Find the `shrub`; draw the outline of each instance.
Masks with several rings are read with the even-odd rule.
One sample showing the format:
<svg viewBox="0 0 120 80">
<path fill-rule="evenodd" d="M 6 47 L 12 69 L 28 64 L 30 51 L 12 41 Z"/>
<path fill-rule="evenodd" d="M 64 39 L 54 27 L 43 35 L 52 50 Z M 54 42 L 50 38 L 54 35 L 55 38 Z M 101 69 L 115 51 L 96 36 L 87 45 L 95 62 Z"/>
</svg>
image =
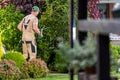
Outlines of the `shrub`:
<svg viewBox="0 0 120 80">
<path fill-rule="evenodd" d="M 68 59 L 66 59 L 67 57 L 68 56 L 64 54 L 66 54 L 69 49 L 70 51 L 70 48 L 68 44 L 69 43 L 60 42 L 58 45 L 58 49 L 54 51 L 58 52 L 57 53 L 55 57 L 56 57 L 55 60 L 55 64 L 56 62 L 55 67 L 56 71 L 61 73 L 62 71 L 62 73 L 67 72 L 68 72 L 68 68 L 67 67 L 69 66 L 66 65 L 68 61 Z"/>
<path fill-rule="evenodd" d="M 2 60 L 0 63 L 0 80 L 19 80 L 20 79 L 20 75 L 21 73 L 18 67 L 16 67 L 16 65 L 14 61 L 10 60 Z"/>
<path fill-rule="evenodd" d="M 77 41 L 76 42 L 73 48 L 71 48 L 68 46 L 63 43 L 65 42 L 61 42 L 58 46 L 57 54 L 56 58 L 57 56 L 57 60 L 56 60 L 60 66 L 62 65 L 64 66 L 65 64 L 68 68 L 69 70 L 70 68 L 78 70 L 79 69 L 85 69 L 87 67 L 91 67 L 95 65 L 97 61 L 97 57 L 95 56 L 97 56 L 96 51 L 96 43 L 94 38 L 92 34 L 90 33 L 88 33 L 88 36 L 84 41 L 82 45 Z"/>
<path fill-rule="evenodd" d="M 2 59 L 6 59 L 15 61 L 16 62 L 16 66 L 19 67 L 20 67 L 24 64 L 25 60 L 25 59 L 22 54 L 22 53 L 14 51 L 9 51 L 11 52 L 8 52 L 2 56 Z"/>
<path fill-rule="evenodd" d="M 43 60 L 39 59 L 34 59 L 32 60 L 31 60 L 27 62 L 21 67 L 21 71 L 23 74 L 22 73 L 22 78 L 34 78 L 45 77 L 48 73 L 48 69 L 46 64 Z"/>
</svg>

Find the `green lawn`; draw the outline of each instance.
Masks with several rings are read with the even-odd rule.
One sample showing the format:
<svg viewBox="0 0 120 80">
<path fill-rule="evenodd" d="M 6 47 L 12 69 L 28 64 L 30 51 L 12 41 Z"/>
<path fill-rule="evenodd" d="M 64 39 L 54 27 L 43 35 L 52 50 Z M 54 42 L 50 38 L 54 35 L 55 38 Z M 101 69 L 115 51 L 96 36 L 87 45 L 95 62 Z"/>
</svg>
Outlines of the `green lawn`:
<svg viewBox="0 0 120 80">
<path fill-rule="evenodd" d="M 25 80 L 70 80 L 69 77 L 71 77 L 67 74 L 49 74 L 47 77 L 43 78 L 31 79 L 22 79 Z M 118 77 L 119 80 L 120 80 L 120 73 L 113 72 L 112 71 L 111 76 L 115 76 Z M 75 75 L 74 80 L 78 80 L 77 77 L 77 75 Z"/>
<path fill-rule="evenodd" d="M 34 79 L 23 79 L 26 80 L 70 80 L 69 77 L 69 75 L 67 74 L 49 74 L 48 76 L 44 78 Z M 74 80 L 77 80 L 77 76 L 75 75 L 74 79 L 75 78 Z"/>
</svg>

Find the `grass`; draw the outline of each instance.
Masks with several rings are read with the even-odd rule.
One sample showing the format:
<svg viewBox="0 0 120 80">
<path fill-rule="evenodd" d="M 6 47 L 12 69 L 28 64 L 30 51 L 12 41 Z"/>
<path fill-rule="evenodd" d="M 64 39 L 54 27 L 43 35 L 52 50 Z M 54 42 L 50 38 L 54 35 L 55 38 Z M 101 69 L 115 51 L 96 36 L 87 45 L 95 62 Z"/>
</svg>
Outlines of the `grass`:
<svg viewBox="0 0 120 80">
<path fill-rule="evenodd" d="M 47 77 L 43 78 L 31 79 L 23 79 L 26 80 L 70 80 L 70 76 L 67 74 L 49 74 Z M 75 75 L 74 80 L 77 80 L 77 75 Z"/>
<path fill-rule="evenodd" d="M 47 77 L 43 78 L 31 79 L 33 78 L 29 79 L 22 79 L 25 80 L 70 80 L 70 76 L 67 74 L 49 74 Z M 115 76 L 119 78 L 117 79 L 120 80 L 120 73 L 116 73 L 115 71 L 113 72 L 111 72 L 111 76 Z M 77 77 L 77 75 L 75 75 L 74 78 L 74 80 L 78 80 Z"/>
</svg>

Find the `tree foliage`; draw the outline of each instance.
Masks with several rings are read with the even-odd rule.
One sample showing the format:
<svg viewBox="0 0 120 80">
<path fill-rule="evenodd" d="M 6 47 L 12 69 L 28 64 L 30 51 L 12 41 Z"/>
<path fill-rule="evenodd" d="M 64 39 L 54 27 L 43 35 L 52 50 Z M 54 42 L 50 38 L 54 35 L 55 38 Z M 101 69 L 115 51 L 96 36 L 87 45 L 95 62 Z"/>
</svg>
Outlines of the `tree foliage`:
<svg viewBox="0 0 120 80">
<path fill-rule="evenodd" d="M 100 12 L 98 7 L 97 6 L 97 2 L 98 4 L 100 0 L 88 0 L 88 7 L 89 17 L 93 19 L 100 19 L 102 14 Z"/>
<path fill-rule="evenodd" d="M 45 1 L 46 0 L 42 1 L 44 0 L 40 1 L 42 0 L 0 0 L 0 9 L 6 7 L 6 6 L 10 6 L 12 4 L 16 5 L 15 6 L 16 11 L 17 10 L 21 10 L 26 14 L 30 14 L 33 6 L 37 6 L 41 8 L 41 11 L 44 11 Z"/>
<path fill-rule="evenodd" d="M 51 65 L 53 66 L 55 57 L 56 53 L 55 55 L 54 49 L 58 48 L 57 47 L 58 42 L 57 39 L 59 37 L 63 37 L 64 40 L 68 41 L 68 0 L 46 0 L 46 5 L 47 3 L 46 10 L 46 11 L 42 13 L 41 19 L 39 20 L 39 24 L 40 28 L 44 26 L 45 26 L 46 29 L 44 30 L 43 34 L 43 38 L 39 40 L 40 39 L 37 39 L 38 45 L 38 56 L 39 56 L 45 60 L 46 60 L 50 68 L 50 64 Z"/>
<path fill-rule="evenodd" d="M 21 33 L 18 31 L 17 26 L 20 21 L 22 18 L 23 16 L 24 18 L 24 14 L 23 14 L 19 11 L 15 11 L 14 6 L 10 6 L 6 7 L 0 10 L 0 15 L 1 13 L 0 20 L 0 30 L 2 38 L 3 43 L 8 51 L 9 50 L 21 51 L 21 44 L 19 44 L 20 39 L 21 37 Z"/>
<path fill-rule="evenodd" d="M 118 45 L 112 44 L 111 42 L 110 47 L 110 49 L 112 54 L 114 58 L 115 59 L 119 59 L 120 57 L 120 46 Z"/>
<path fill-rule="evenodd" d="M 38 6 L 40 8 L 40 12 L 42 12 L 46 9 L 44 9 L 46 1 L 45 3 L 45 0 L 10 0 L 10 3 L 16 5 L 15 9 L 17 10 L 21 10 L 25 13 L 23 14 L 30 14 L 32 10 L 33 5 L 34 6 Z M 40 17 L 40 14 L 37 16 Z"/>
</svg>

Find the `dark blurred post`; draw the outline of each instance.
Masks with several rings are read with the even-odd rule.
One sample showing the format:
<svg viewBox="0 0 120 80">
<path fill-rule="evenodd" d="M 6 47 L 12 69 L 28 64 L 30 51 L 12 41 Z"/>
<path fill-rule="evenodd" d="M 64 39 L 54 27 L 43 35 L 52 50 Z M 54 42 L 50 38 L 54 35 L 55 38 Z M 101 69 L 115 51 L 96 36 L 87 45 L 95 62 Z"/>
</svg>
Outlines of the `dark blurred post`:
<svg viewBox="0 0 120 80">
<path fill-rule="evenodd" d="M 96 80 L 111 80 L 110 77 L 110 58 L 109 45 L 110 40 L 109 39 L 109 34 L 98 34 L 97 43 L 97 49 L 98 47 L 97 52 L 98 52 L 97 57 L 97 73 L 98 79 Z"/>
<path fill-rule="evenodd" d="M 78 0 L 78 20 L 87 20 L 87 0 Z M 82 43 L 82 41 L 85 40 L 86 36 L 87 36 L 87 32 L 78 31 L 78 38 L 81 45 Z M 81 27 L 82 27 L 82 26 L 81 25 Z"/>
<path fill-rule="evenodd" d="M 72 0 L 70 0 L 70 24 L 69 22 L 70 25 L 69 30 L 70 42 L 70 47 L 73 48 L 73 25 L 74 13 L 74 1 Z M 70 80 L 74 80 L 74 69 L 70 69 Z"/>
<path fill-rule="evenodd" d="M 70 29 L 69 27 L 70 35 L 70 47 L 73 48 L 73 27 L 74 15 L 74 6 L 73 8 L 74 4 L 73 0 L 70 0 Z"/>
<path fill-rule="evenodd" d="M 78 20 L 87 20 L 87 0 L 78 0 Z M 80 45 L 81 43 L 82 45 L 83 39 L 84 41 L 87 36 L 87 32 L 78 31 L 78 38 Z M 82 73 L 81 74 L 82 70 L 79 70 L 78 73 L 78 80 L 83 80 L 84 79 L 84 75 L 86 74 Z M 82 27 L 81 25 L 80 27 Z M 82 76 L 81 77 L 81 75 L 82 75 Z"/>
</svg>

